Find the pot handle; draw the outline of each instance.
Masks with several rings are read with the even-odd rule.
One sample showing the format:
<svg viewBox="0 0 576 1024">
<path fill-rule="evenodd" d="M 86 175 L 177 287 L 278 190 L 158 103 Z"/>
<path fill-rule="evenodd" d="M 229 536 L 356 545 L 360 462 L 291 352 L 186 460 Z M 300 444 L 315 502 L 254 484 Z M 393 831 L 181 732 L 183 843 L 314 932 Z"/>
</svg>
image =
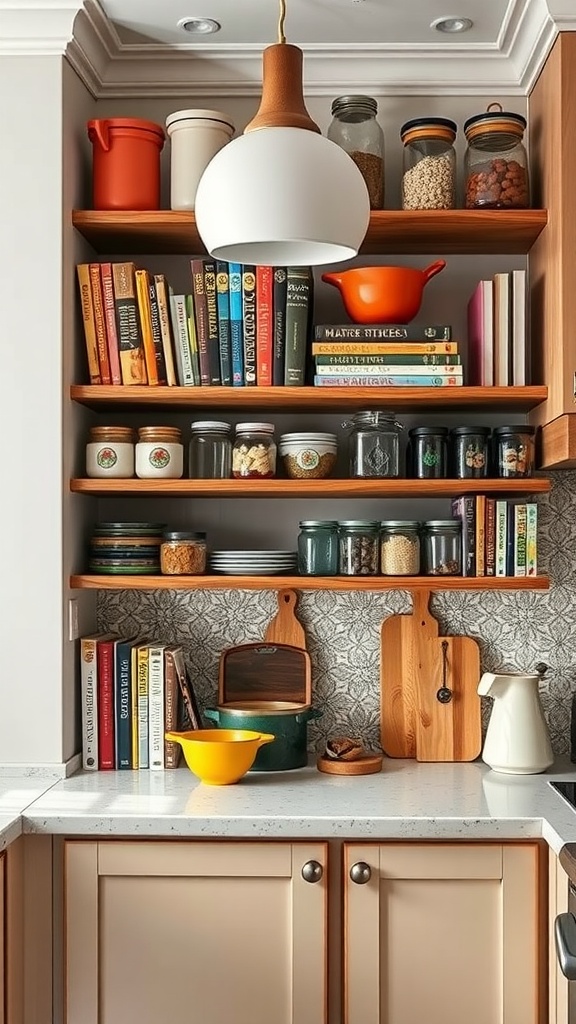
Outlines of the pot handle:
<svg viewBox="0 0 576 1024">
<path fill-rule="evenodd" d="M 297 714 L 295 720 L 297 724 L 304 724 L 308 722 L 319 718 L 323 716 L 323 711 L 317 709 L 311 708 Z"/>
<path fill-rule="evenodd" d="M 209 707 L 203 709 L 203 713 L 206 718 L 219 724 L 220 720 L 220 713 L 218 709 Z"/>
<path fill-rule="evenodd" d="M 109 121 L 105 119 L 96 119 L 88 122 L 88 132 L 89 138 L 92 143 L 96 141 L 104 152 L 110 151 L 110 142 Z"/>
<path fill-rule="evenodd" d="M 446 260 L 437 260 L 422 271 L 424 278 L 426 283 L 434 276 L 444 269 L 446 265 Z"/>
</svg>

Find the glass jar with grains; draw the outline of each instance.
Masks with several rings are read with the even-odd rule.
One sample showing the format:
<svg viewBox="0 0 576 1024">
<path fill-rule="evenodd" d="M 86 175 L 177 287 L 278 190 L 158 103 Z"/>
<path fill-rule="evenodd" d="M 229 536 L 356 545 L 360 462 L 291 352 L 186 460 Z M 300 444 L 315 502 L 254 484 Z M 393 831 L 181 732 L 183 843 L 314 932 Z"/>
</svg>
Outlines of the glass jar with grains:
<svg viewBox="0 0 576 1024">
<path fill-rule="evenodd" d="M 416 521 L 386 521 L 381 523 L 380 546 L 380 570 L 382 575 L 399 576 L 407 576 L 418 575 L 420 570 L 420 548 L 419 531 L 420 523 Z"/>
<path fill-rule="evenodd" d="M 160 568 L 162 574 L 173 575 L 196 575 L 203 574 L 206 569 L 206 534 L 202 532 L 172 531 L 164 533 L 160 549 Z"/>
<path fill-rule="evenodd" d="M 451 119 L 439 118 L 419 118 L 408 121 L 401 127 L 401 137 L 403 144 L 402 208 L 406 210 L 451 209 L 456 206 L 456 158 L 453 144 L 457 133 L 457 126 Z"/>
<path fill-rule="evenodd" d="M 530 204 L 528 163 L 526 151 L 522 141 L 527 120 L 520 114 L 503 111 L 500 103 L 492 103 L 483 114 L 473 116 L 465 122 L 464 130 L 468 144 L 465 156 L 465 208 L 528 208 Z M 491 111 L 491 107 L 499 108 Z"/>
<path fill-rule="evenodd" d="M 342 147 L 353 159 L 363 176 L 368 190 L 371 210 L 384 209 L 384 134 L 376 118 L 377 110 L 377 101 L 371 97 L 362 95 L 339 96 L 333 100 L 331 110 L 333 118 L 327 133 L 327 138 Z M 346 197 L 342 196 L 342 202 L 346 203 Z"/>
<path fill-rule="evenodd" d="M 276 470 L 276 456 L 277 450 L 273 435 L 274 431 L 274 425 L 270 423 L 258 422 L 244 422 L 236 425 L 236 435 L 232 453 L 232 474 L 234 478 L 267 478 L 274 477 Z"/>
</svg>

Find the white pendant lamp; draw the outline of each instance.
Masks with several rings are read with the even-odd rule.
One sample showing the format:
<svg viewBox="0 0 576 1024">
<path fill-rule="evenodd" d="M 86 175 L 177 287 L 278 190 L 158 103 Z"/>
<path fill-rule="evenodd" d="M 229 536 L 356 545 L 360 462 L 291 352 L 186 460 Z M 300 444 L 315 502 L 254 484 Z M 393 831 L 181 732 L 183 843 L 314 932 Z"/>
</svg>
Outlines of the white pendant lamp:
<svg viewBox="0 0 576 1024">
<path fill-rule="evenodd" d="M 322 136 L 318 127 L 311 119 L 304 104 L 302 77 L 303 55 L 301 49 L 285 42 L 283 31 L 285 0 L 280 0 L 279 43 L 264 49 L 262 99 L 257 115 L 246 127 L 243 135 L 224 146 L 208 164 L 199 182 L 195 202 L 195 213 L 198 232 L 212 257 L 227 261 L 259 265 L 314 265 L 341 262 L 357 255 L 369 224 L 370 206 L 366 184 L 354 161 L 341 147 Z"/>
</svg>

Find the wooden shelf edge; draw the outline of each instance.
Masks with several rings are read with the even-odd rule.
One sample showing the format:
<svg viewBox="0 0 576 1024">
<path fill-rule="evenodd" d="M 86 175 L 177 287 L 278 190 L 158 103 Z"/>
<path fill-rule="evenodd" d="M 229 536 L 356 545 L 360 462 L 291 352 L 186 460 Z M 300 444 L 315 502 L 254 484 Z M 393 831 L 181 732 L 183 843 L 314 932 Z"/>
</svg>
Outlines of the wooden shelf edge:
<svg viewBox="0 0 576 1024">
<path fill-rule="evenodd" d="M 431 590 L 547 590 L 551 584 L 548 576 L 524 577 L 416 577 L 312 577 L 290 576 L 205 576 L 183 577 L 153 576 L 129 577 L 89 575 L 71 575 L 70 580 L 70 589 L 137 590 L 170 589 L 184 590 L 201 589 L 229 589 L 276 590 L 285 588 L 308 590 L 371 591 L 427 589 Z"/>
<path fill-rule="evenodd" d="M 412 497 L 416 498 L 450 497 L 462 494 L 492 494 L 513 495 L 548 493 L 552 482 L 544 476 L 526 479 L 451 479 L 431 480 L 409 479 L 324 479 L 302 480 L 279 479 L 246 481 L 239 479 L 209 480 L 181 479 L 177 480 L 111 479 L 76 478 L 70 480 L 70 492 L 94 496 L 124 495 L 187 497 L 264 498 L 381 497 Z"/>
<path fill-rule="evenodd" d="M 548 423 L 543 425 L 541 429 L 541 465 L 545 470 L 560 469 L 570 469 L 576 467 L 576 413 L 567 413 Z"/>
</svg>

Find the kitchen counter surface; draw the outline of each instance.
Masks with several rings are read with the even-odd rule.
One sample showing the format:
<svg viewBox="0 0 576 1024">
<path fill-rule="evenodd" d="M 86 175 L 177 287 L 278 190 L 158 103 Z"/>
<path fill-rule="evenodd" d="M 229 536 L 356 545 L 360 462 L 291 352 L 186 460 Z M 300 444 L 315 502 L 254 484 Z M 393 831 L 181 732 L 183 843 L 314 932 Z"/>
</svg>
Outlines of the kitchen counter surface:
<svg viewBox="0 0 576 1024">
<path fill-rule="evenodd" d="M 576 766 L 560 761 L 544 775 L 513 776 L 494 773 L 479 761 L 471 764 L 430 764 L 385 759 L 381 774 L 351 778 L 323 775 L 313 767 L 282 773 L 253 773 L 234 786 L 210 787 L 199 783 L 185 766 L 175 771 L 82 773 L 51 783 L 44 793 L 29 801 L 22 813 L 22 832 L 92 836 L 280 838 L 302 839 L 335 837 L 358 840 L 415 839 L 467 840 L 544 838 L 557 853 L 565 843 L 576 842 L 576 812 L 547 784 L 554 779 L 576 780 Z M 5 811 L 0 797 L 0 815 Z"/>
<path fill-rule="evenodd" d="M 45 794 L 54 783 L 54 778 L 37 774 L 26 777 L 19 775 L 11 775 L 0 771 L 0 852 L 21 835 L 23 828 L 23 812 L 33 801 Z"/>
</svg>

